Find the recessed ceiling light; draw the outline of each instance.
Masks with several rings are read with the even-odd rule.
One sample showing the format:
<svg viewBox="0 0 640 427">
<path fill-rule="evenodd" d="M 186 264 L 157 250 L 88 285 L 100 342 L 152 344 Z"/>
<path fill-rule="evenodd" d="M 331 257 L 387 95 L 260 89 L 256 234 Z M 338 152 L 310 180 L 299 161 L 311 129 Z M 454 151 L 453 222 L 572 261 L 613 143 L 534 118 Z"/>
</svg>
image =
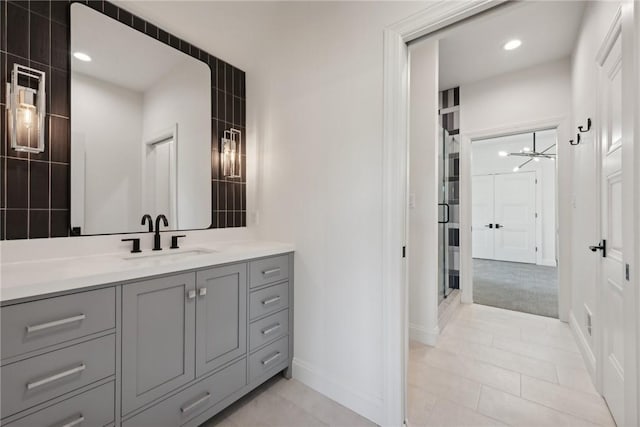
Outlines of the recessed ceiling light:
<svg viewBox="0 0 640 427">
<path fill-rule="evenodd" d="M 498 155 L 501 157 L 505 157 L 508 156 L 508 152 L 504 151 L 499 151 Z"/>
<path fill-rule="evenodd" d="M 504 44 L 503 48 L 508 51 L 516 49 L 521 46 L 522 43 L 521 40 L 517 39 L 513 39 Z"/>
<path fill-rule="evenodd" d="M 73 56 L 77 59 L 84 62 L 89 62 L 93 59 L 87 54 L 82 52 L 74 52 Z"/>
</svg>

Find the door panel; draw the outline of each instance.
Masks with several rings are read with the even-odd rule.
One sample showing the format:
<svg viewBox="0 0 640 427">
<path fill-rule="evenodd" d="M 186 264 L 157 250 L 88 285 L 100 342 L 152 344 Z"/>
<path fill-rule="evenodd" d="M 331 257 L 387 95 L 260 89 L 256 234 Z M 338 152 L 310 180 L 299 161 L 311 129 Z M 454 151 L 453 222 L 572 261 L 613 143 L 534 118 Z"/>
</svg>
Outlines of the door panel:
<svg viewBox="0 0 640 427">
<path fill-rule="evenodd" d="M 535 172 L 530 172 L 523 173 L 495 175 L 495 191 L 494 222 L 501 226 L 495 232 L 495 259 L 505 261 L 531 263 L 536 263 L 535 242 L 535 231 L 536 227 L 535 212 L 536 199 L 535 192 Z"/>
<path fill-rule="evenodd" d="M 494 177 L 491 175 L 483 175 L 472 177 L 472 258 L 494 259 L 494 238 L 495 234 L 493 229 L 486 226 L 494 223 Z"/>
<path fill-rule="evenodd" d="M 189 291 L 195 291 L 195 273 L 188 273 L 159 278 L 130 284 L 123 286 L 122 339 L 122 413 L 126 413 L 186 383 L 195 378 L 194 359 L 194 346 L 195 298 L 189 298 Z"/>
<path fill-rule="evenodd" d="M 622 183 L 622 53 L 620 35 L 618 35 L 601 65 L 599 87 L 599 120 L 601 124 L 598 135 L 602 161 L 601 174 L 601 233 L 607 244 L 606 257 L 600 257 L 600 262 L 603 316 L 603 394 L 618 425 L 624 425 L 624 358 L 625 344 L 624 299 L 625 283 L 624 279 L 622 214 L 623 208 Z"/>
<path fill-rule="evenodd" d="M 228 362 L 246 353 L 247 291 L 247 281 L 246 264 L 239 264 L 197 272 L 196 342 L 196 374 L 199 376 Z"/>
</svg>

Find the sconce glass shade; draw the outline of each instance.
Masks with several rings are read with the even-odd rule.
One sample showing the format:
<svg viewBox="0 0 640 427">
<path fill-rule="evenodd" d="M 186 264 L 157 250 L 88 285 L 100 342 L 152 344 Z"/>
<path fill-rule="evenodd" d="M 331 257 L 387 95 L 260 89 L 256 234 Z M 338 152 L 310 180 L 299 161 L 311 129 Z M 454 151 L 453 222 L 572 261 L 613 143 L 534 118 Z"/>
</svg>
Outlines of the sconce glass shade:
<svg viewBox="0 0 640 427">
<path fill-rule="evenodd" d="M 11 82 L 7 84 L 8 131 L 12 149 L 17 151 L 37 153 L 43 152 L 45 148 L 44 138 L 45 134 L 44 127 L 46 110 L 45 105 L 45 73 L 15 63 L 11 75 Z"/>
<path fill-rule="evenodd" d="M 222 139 L 221 156 L 221 163 L 222 173 L 224 177 L 235 178 L 241 177 L 241 147 L 240 143 L 241 137 L 241 131 L 232 128 L 232 129 L 225 131 Z"/>
</svg>

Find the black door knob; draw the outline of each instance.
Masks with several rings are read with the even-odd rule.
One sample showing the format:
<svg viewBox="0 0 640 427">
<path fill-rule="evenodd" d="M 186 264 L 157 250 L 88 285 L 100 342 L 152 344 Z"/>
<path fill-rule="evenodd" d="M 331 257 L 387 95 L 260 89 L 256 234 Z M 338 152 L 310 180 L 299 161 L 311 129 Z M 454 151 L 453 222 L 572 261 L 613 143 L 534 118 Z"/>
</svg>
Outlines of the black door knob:
<svg viewBox="0 0 640 427">
<path fill-rule="evenodd" d="M 601 250 L 602 252 L 602 256 L 603 258 L 606 257 L 606 241 L 604 238 L 601 243 L 599 245 L 589 246 L 589 248 L 592 252 L 596 252 L 597 250 Z"/>
</svg>

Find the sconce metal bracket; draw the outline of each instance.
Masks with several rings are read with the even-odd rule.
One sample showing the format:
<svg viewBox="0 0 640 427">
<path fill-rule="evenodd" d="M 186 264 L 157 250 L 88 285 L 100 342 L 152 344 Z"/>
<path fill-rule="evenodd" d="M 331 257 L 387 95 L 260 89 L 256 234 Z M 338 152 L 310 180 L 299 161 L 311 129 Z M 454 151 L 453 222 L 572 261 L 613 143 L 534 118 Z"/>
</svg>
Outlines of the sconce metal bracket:
<svg viewBox="0 0 640 427">
<path fill-rule="evenodd" d="M 17 151 L 36 153 L 44 152 L 45 148 L 45 116 L 46 112 L 45 73 L 35 69 L 15 63 L 11 73 L 11 82 L 7 83 L 6 106 L 8 113 L 8 133 L 11 143 L 11 148 Z M 20 85 L 20 78 L 27 82 L 27 85 Z M 18 113 L 22 112 L 24 116 L 21 120 Z M 33 138 L 36 139 L 35 144 L 31 143 L 33 133 Z M 36 111 L 34 116 L 32 109 Z"/>
</svg>

